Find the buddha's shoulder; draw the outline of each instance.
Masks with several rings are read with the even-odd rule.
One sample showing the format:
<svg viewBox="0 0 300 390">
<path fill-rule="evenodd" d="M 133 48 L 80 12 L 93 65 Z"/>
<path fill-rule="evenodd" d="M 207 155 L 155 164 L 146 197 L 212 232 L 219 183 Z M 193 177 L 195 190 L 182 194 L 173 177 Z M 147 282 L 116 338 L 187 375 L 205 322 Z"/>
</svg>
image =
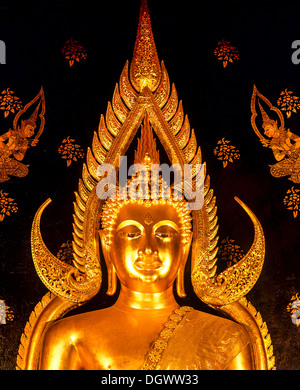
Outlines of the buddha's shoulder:
<svg viewBox="0 0 300 390">
<path fill-rule="evenodd" d="M 216 315 L 196 310 L 192 310 L 189 314 L 186 319 L 186 326 L 192 331 L 196 334 L 202 334 L 206 340 L 223 340 L 225 343 L 229 340 L 238 342 L 246 345 L 249 341 L 249 336 L 244 326 L 229 319 Z M 211 338 L 208 336 L 212 336 Z"/>
<path fill-rule="evenodd" d="M 235 326 L 239 327 L 241 326 L 232 320 L 226 317 L 219 315 L 219 313 L 213 314 L 198 310 L 194 309 L 189 312 L 190 316 L 190 318 L 193 318 L 193 320 L 198 321 L 205 323 L 215 323 L 219 325 L 226 326 Z"/>
<path fill-rule="evenodd" d="M 73 338 L 75 334 L 79 336 L 82 329 L 86 329 L 87 325 L 93 325 L 91 329 L 97 328 L 97 331 L 101 331 L 101 328 L 103 328 L 103 321 L 107 321 L 110 311 L 107 309 L 103 309 L 72 315 L 68 317 L 60 319 L 49 326 L 45 334 L 45 338 L 52 339 L 59 339 L 62 334 L 66 341 L 70 338 Z"/>
</svg>

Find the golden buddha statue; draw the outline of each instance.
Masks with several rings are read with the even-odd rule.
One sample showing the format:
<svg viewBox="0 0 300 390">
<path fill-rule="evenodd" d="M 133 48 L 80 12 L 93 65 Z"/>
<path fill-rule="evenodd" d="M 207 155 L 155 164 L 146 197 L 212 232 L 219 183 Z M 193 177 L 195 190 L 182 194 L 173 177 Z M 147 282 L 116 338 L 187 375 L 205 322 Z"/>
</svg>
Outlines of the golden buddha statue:
<svg viewBox="0 0 300 390">
<path fill-rule="evenodd" d="M 218 232 L 216 202 L 194 133 L 178 99 L 174 84 L 171 88 L 164 64 L 159 62 L 154 42 L 147 3 L 142 0 L 137 38 L 130 70 L 127 62 L 114 92 L 112 104 L 108 104 L 106 115 L 101 117 L 98 133 L 94 134 L 92 148 L 88 150 L 74 205 L 73 244 L 74 267 L 61 261 L 48 250 L 41 236 L 40 225 L 41 215 L 51 200 L 46 201 L 37 212 L 32 225 L 32 254 L 37 273 L 49 291 L 37 305 L 26 326 L 22 336 L 17 361 L 17 369 L 157 370 L 204 369 L 272 369 L 275 365 L 270 335 L 260 315 L 245 297 L 257 281 L 264 263 L 264 236 L 260 223 L 250 209 L 236 198 L 254 223 L 254 241 L 248 253 L 237 263 L 217 276 L 216 271 Z M 199 207 L 177 195 L 177 185 L 168 186 L 161 175 L 153 188 L 149 175 L 153 165 L 159 165 L 159 155 L 153 135 L 153 130 L 164 148 L 171 163 L 180 166 L 190 165 L 192 183 L 187 183 L 186 191 L 189 195 L 202 184 L 203 200 Z M 102 197 L 107 190 L 107 175 L 98 169 L 100 164 L 120 169 L 119 158 L 124 156 L 139 128 L 141 132 L 134 163 L 145 166 L 144 175 L 139 171 L 123 188 L 119 183 L 114 186 L 115 196 Z M 120 292 L 114 306 L 63 318 L 64 314 L 88 301 L 99 292 L 102 280 L 100 261 L 100 241 L 108 275 L 108 295 L 114 295 L 119 280 Z M 195 293 L 203 302 L 227 315 L 228 319 L 196 310 L 188 306 L 179 306 L 174 295 L 174 283 L 178 297 L 185 297 L 184 272 L 191 251 L 191 280 Z"/>
</svg>

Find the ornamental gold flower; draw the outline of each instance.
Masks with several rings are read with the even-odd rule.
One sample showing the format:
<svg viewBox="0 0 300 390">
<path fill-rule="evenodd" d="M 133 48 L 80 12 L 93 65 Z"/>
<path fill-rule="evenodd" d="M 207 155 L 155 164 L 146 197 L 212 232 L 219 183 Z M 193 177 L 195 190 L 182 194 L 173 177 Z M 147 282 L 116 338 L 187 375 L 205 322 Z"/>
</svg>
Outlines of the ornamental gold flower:
<svg viewBox="0 0 300 390">
<path fill-rule="evenodd" d="M 243 258 L 244 254 L 245 254 L 243 249 L 238 245 L 234 242 L 236 241 L 227 237 L 226 237 L 226 238 L 222 240 L 220 245 L 218 255 L 219 253 L 219 258 L 224 261 L 226 261 L 227 267 L 231 267 L 234 263 L 236 263 Z"/>
<path fill-rule="evenodd" d="M 62 141 L 62 143 L 58 149 L 58 153 L 60 154 L 62 158 L 67 160 L 67 166 L 70 166 L 71 163 L 78 160 L 84 158 L 84 152 L 81 146 L 75 143 L 75 140 L 71 138 L 68 136 L 67 138 Z"/>
<path fill-rule="evenodd" d="M 300 202 L 300 191 L 299 189 L 295 189 L 294 186 L 286 192 L 286 196 L 284 197 L 283 202 L 287 209 L 293 211 L 293 217 L 296 218 L 298 214 L 299 210 Z"/>
<path fill-rule="evenodd" d="M 277 101 L 277 105 L 279 106 L 281 110 L 286 111 L 286 114 L 288 118 L 290 117 L 292 112 L 295 114 L 300 107 L 300 104 L 299 97 L 295 96 L 292 91 L 286 89 L 280 93 L 280 96 Z"/>
<path fill-rule="evenodd" d="M 18 209 L 17 204 L 18 203 L 14 202 L 14 199 L 8 197 L 9 194 L 8 193 L 4 193 L 3 190 L 0 190 L 0 222 L 4 220 L 5 215 L 10 216 L 11 213 L 16 213 Z"/>
<path fill-rule="evenodd" d="M 87 59 L 87 54 L 85 49 L 84 49 L 82 45 L 80 45 L 78 41 L 72 38 L 69 40 L 67 40 L 63 48 L 62 49 L 62 53 L 67 60 L 69 60 L 69 63 L 70 67 L 73 66 L 74 62 L 78 62 L 83 59 Z"/>
<path fill-rule="evenodd" d="M 14 95 L 14 91 L 10 90 L 10 88 L 6 88 L 8 89 L 2 91 L 0 97 L 0 109 L 5 111 L 4 112 L 4 117 L 8 116 L 10 112 L 14 113 L 18 111 L 23 108 L 22 102 L 21 102 L 20 98 Z"/>
<path fill-rule="evenodd" d="M 6 321 L 13 321 L 14 317 L 13 310 L 9 307 L 11 306 L 6 306 Z"/>
<path fill-rule="evenodd" d="M 228 62 L 234 62 L 232 61 L 237 60 L 241 57 L 240 56 L 239 52 L 236 47 L 232 46 L 229 41 L 226 41 L 225 39 L 221 39 L 223 40 L 219 41 L 217 46 L 214 51 L 214 53 L 217 57 L 219 61 L 220 60 L 223 61 L 223 65 L 224 69 L 227 66 Z"/>
<path fill-rule="evenodd" d="M 73 251 L 72 242 L 73 241 L 69 240 L 68 241 L 62 244 L 58 252 L 56 257 L 60 260 L 69 264 L 72 264 L 73 262 Z"/>
<path fill-rule="evenodd" d="M 217 159 L 221 160 L 223 161 L 223 165 L 224 169 L 227 166 L 228 162 L 232 162 L 240 158 L 240 153 L 238 149 L 234 146 L 230 145 L 230 141 L 225 139 L 226 138 L 223 138 L 217 142 L 217 145 L 214 150 L 214 155 L 216 155 Z"/>
</svg>

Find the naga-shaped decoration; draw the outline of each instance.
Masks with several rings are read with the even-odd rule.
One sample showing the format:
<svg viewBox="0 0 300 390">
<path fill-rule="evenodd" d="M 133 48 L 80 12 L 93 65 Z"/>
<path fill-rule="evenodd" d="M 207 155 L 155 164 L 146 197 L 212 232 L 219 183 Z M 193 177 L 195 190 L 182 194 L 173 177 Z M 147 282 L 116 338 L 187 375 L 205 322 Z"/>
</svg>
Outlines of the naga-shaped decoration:
<svg viewBox="0 0 300 390">
<path fill-rule="evenodd" d="M 112 102 L 108 103 L 105 116 L 101 115 L 98 132 L 94 133 L 92 145 L 87 151 L 86 163 L 83 164 L 82 177 L 79 181 L 78 190 L 75 194 L 73 233 L 73 266 L 61 261 L 50 252 L 42 238 L 40 228 L 41 215 L 51 200 L 46 201 L 38 210 L 33 222 L 31 240 L 33 261 L 38 275 L 50 292 L 44 296 L 29 319 L 22 336 L 17 363 L 18 369 L 37 369 L 41 340 L 50 323 L 60 318 L 68 311 L 84 303 L 97 294 L 101 286 L 102 274 L 100 263 L 99 232 L 100 217 L 104 201 L 97 196 L 97 185 L 103 177 L 98 174 L 99 164 L 110 164 L 118 168 L 119 156 L 124 156 L 141 125 L 147 126 L 150 124 L 172 164 L 178 164 L 183 168 L 185 164 L 192 164 L 193 189 L 201 176 L 204 193 L 204 202 L 201 208 L 192 211 L 193 229 L 191 276 L 193 288 L 200 300 L 212 307 L 226 314 L 244 326 L 255 341 L 254 355 L 255 369 L 273 369 L 275 364 L 271 341 L 267 328 L 260 315 L 245 297 L 255 284 L 263 267 L 265 248 L 264 234 L 261 225 L 252 211 L 239 199 L 235 198 L 252 220 L 254 227 L 254 241 L 248 253 L 238 262 L 218 275 L 216 271 L 218 235 L 218 224 L 216 199 L 210 186 L 210 178 L 202 161 L 201 150 L 197 143 L 195 132 L 191 128 L 188 117 L 184 112 L 182 101 L 179 101 L 175 85 L 171 84 L 164 63 L 159 61 L 154 41 L 147 2 L 143 0 L 141 6 L 138 30 L 132 61 L 126 63 L 113 93 Z"/>
</svg>

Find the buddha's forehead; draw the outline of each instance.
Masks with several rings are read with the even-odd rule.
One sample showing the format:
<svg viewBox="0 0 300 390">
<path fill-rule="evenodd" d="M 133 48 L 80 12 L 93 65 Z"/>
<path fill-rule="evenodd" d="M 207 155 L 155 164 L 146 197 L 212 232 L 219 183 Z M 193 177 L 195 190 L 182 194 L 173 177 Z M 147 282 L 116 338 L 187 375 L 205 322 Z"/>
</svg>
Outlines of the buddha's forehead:
<svg viewBox="0 0 300 390">
<path fill-rule="evenodd" d="M 126 220 L 134 220 L 139 222 L 143 225 L 147 220 L 150 224 L 154 223 L 155 224 L 160 221 L 166 220 L 170 220 L 179 225 L 180 219 L 177 211 L 175 207 L 169 204 L 159 204 L 147 206 L 144 204 L 133 203 L 135 204 L 124 204 L 120 209 L 117 216 L 116 221 L 117 225 Z"/>
</svg>

